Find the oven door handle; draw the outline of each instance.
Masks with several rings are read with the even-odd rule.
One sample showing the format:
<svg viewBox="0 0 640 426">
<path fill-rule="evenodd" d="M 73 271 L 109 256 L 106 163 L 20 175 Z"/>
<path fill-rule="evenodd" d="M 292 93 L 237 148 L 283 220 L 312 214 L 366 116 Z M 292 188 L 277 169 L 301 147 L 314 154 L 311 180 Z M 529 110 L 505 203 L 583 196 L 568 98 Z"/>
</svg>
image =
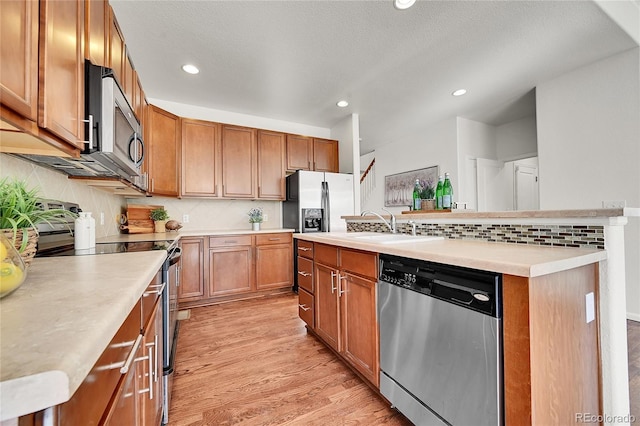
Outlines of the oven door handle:
<svg viewBox="0 0 640 426">
<path fill-rule="evenodd" d="M 179 247 L 174 250 L 171 253 L 168 258 L 169 266 L 173 265 L 179 262 L 181 257 L 182 250 Z"/>
</svg>

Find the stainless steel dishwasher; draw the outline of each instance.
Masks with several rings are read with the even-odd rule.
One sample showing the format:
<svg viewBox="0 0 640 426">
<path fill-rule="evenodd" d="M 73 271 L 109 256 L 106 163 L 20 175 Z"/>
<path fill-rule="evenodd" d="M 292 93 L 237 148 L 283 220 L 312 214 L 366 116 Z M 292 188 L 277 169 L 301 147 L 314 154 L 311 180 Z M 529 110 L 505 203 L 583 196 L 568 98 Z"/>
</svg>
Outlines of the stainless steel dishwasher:
<svg viewBox="0 0 640 426">
<path fill-rule="evenodd" d="M 377 304 L 380 328 L 380 391 L 394 406 L 416 425 L 504 425 L 503 404 L 501 297 L 502 278 L 500 274 L 381 254 Z"/>
</svg>

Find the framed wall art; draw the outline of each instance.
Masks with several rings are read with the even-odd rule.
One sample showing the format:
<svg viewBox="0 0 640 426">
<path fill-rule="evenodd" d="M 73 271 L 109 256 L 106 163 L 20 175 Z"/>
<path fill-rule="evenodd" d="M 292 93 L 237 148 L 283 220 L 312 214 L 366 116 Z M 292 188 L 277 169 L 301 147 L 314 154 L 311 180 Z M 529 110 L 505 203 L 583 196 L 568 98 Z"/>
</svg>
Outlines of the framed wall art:
<svg viewBox="0 0 640 426">
<path fill-rule="evenodd" d="M 435 188 L 438 182 L 438 178 L 439 166 L 432 166 L 426 168 L 385 176 L 384 203 L 385 207 L 402 206 L 406 207 L 412 205 L 412 197 L 415 180 L 419 179 L 422 185 L 426 184 L 431 185 Z"/>
</svg>

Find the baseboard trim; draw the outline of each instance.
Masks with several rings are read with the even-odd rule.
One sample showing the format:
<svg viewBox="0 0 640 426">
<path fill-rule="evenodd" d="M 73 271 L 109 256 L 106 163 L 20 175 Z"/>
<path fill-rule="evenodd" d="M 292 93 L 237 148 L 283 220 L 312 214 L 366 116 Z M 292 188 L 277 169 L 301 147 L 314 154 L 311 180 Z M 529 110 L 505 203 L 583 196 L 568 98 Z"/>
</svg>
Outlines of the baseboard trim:
<svg viewBox="0 0 640 426">
<path fill-rule="evenodd" d="M 636 314 L 628 312 L 627 313 L 627 319 L 630 320 L 638 322 L 640 322 L 640 314 Z"/>
</svg>

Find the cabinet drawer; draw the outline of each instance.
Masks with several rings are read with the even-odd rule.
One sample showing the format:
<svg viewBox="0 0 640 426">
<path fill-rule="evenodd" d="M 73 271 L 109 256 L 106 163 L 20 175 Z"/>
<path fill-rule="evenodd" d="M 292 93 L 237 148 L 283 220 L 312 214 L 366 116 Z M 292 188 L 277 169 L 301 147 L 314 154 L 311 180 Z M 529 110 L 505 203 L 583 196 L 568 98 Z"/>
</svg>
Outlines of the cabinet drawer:
<svg viewBox="0 0 640 426">
<path fill-rule="evenodd" d="M 346 249 L 340 249 L 340 266 L 342 270 L 370 278 L 377 279 L 377 253 L 364 252 Z"/>
<path fill-rule="evenodd" d="M 314 296 L 309 293 L 303 289 L 299 289 L 299 316 L 312 330 L 314 327 Z"/>
<path fill-rule="evenodd" d="M 327 266 L 338 267 L 338 249 L 336 246 L 332 246 L 323 244 L 315 244 L 314 249 L 314 261 L 315 261 Z"/>
<path fill-rule="evenodd" d="M 304 289 L 309 292 L 313 294 L 314 290 L 313 285 L 313 261 L 302 257 L 298 255 L 298 272 L 297 270 L 298 278 L 298 283 L 299 287 Z"/>
<path fill-rule="evenodd" d="M 227 236 L 210 237 L 209 242 L 209 248 L 217 247 L 232 246 L 250 245 L 253 243 L 251 242 L 252 236 L 250 235 L 231 235 Z"/>
<path fill-rule="evenodd" d="M 313 242 L 306 241 L 302 240 L 298 240 L 297 243 L 297 254 L 300 256 L 305 257 L 311 259 L 313 259 L 314 255 L 314 246 Z"/>
<path fill-rule="evenodd" d="M 292 233 L 274 233 L 272 234 L 259 234 L 255 235 L 256 243 L 257 246 L 275 244 L 290 244 L 292 241 Z"/>
</svg>

